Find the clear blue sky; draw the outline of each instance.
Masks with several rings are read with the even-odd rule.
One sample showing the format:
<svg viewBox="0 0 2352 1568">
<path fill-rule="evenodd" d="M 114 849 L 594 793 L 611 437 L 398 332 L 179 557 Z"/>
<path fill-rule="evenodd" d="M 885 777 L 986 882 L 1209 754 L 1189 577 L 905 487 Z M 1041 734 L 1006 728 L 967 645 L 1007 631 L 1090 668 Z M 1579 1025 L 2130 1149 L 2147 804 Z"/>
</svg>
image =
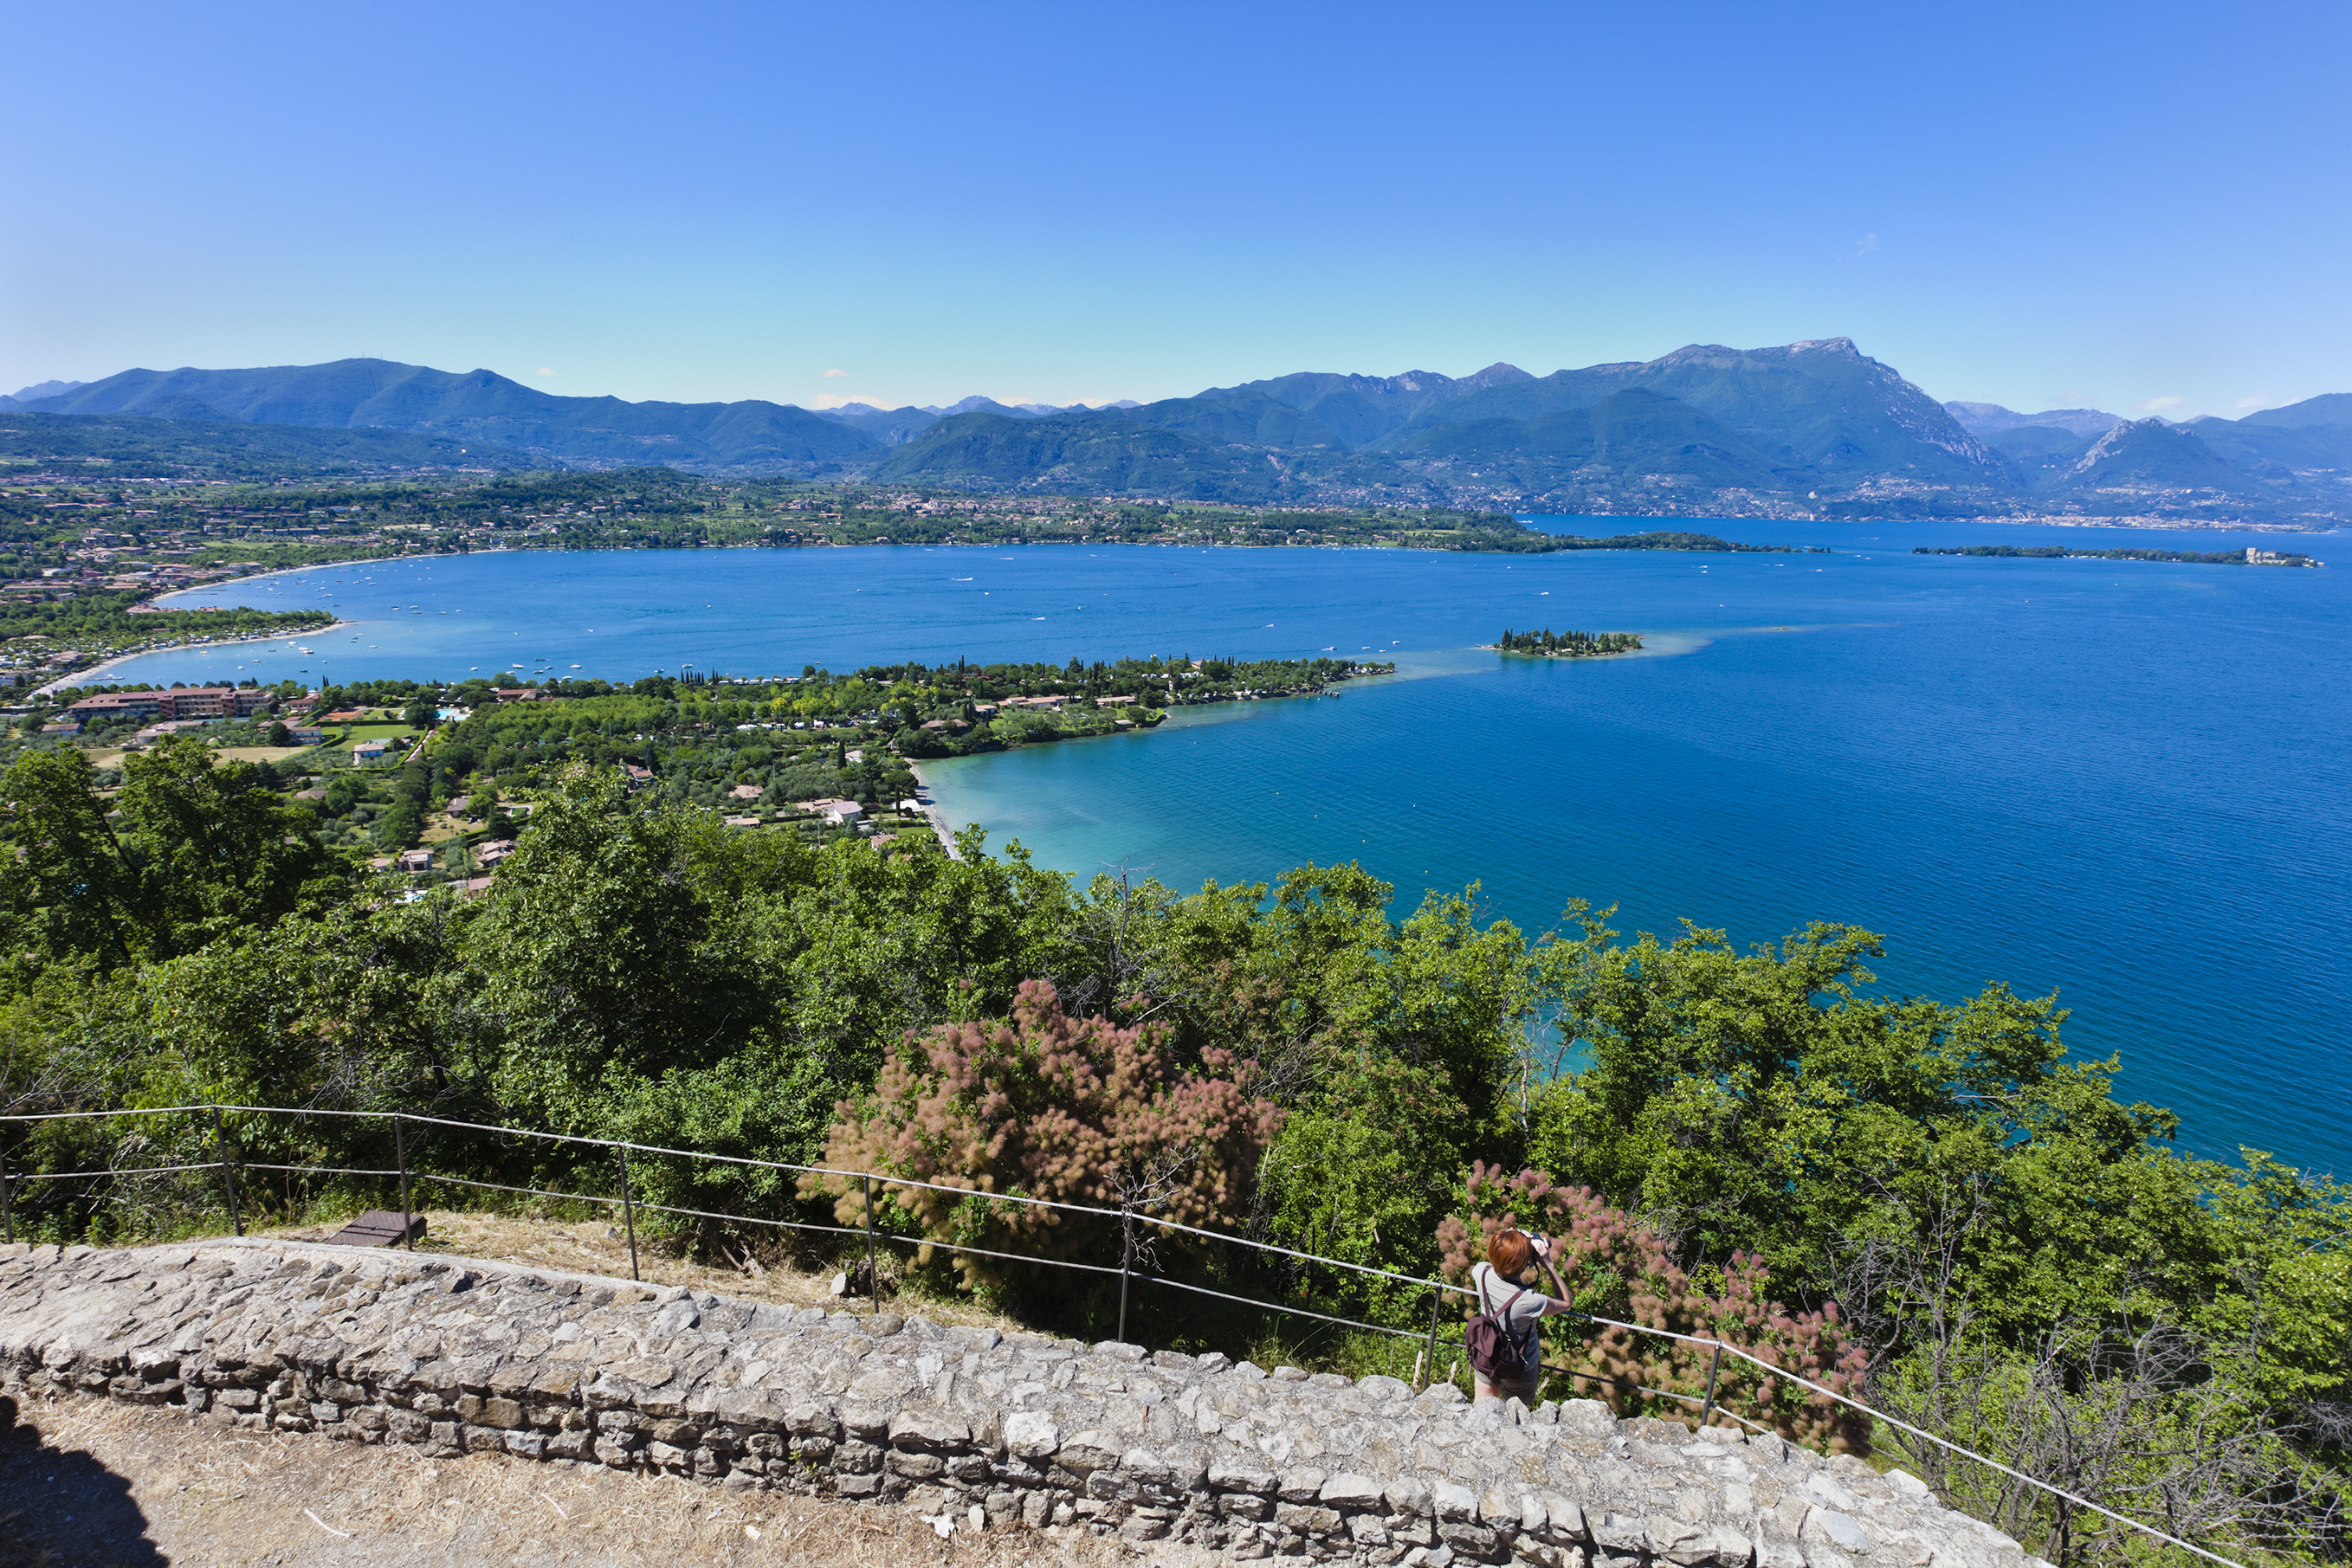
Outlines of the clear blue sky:
<svg viewBox="0 0 2352 1568">
<path fill-rule="evenodd" d="M 1845 334 L 1940 398 L 2223 415 L 2352 386 L 2352 7 L 2341 4 L 1909 5 L 17 5 L 9 13 L 9 153 L 0 163 L 0 388 L 147 367 L 299 364 L 365 352 L 459 371 L 481 365 L 556 392 L 689 400 L 1147 400 L 1295 370 L 1466 372 L 1501 358 L 1538 373 L 1708 341 L 1748 346 Z"/>
</svg>

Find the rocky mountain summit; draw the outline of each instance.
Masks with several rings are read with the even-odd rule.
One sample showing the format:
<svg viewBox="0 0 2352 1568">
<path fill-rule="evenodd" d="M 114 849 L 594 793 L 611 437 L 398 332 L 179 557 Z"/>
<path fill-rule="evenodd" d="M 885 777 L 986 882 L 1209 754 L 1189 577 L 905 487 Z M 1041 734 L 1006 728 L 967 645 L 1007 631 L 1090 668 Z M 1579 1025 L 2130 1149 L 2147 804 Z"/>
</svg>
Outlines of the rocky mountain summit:
<svg viewBox="0 0 2352 1568">
<path fill-rule="evenodd" d="M 732 1490 L 780 1490 L 904 1506 L 958 1528 L 1082 1527 L 1130 1539 L 1190 1542 L 1234 1555 L 1443 1568 L 1455 1561 L 1585 1568 L 2047 1568 L 1989 1526 L 1942 1508 L 1917 1479 L 1843 1456 L 1826 1458 L 1768 1434 L 1614 1417 L 1601 1403 L 1468 1402 L 1449 1384 L 1419 1394 L 1393 1377 L 1346 1378 L 1146 1349 L 766 1304 L 502 1265 L 297 1243 L 225 1240 L 129 1250 L 0 1247 L 0 1387 L 17 1399 L 102 1398 L 178 1409 L 236 1428 L 415 1445 L 432 1456 L 492 1449 L 549 1463 L 653 1469 Z"/>
</svg>

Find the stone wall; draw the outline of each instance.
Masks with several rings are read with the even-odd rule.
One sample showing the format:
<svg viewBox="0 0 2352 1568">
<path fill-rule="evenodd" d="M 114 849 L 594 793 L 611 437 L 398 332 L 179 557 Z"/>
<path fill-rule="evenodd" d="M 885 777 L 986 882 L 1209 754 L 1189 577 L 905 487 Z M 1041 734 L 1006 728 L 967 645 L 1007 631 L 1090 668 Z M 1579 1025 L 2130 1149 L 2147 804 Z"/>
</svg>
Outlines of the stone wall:
<svg viewBox="0 0 2352 1568">
<path fill-rule="evenodd" d="M 221 1241 L 126 1250 L 0 1248 L 0 1387 L 21 1400 L 79 1396 L 176 1407 L 245 1429 L 313 1432 L 352 1443 L 408 1443 L 437 1456 L 491 1449 L 545 1462 L 655 1469 L 730 1489 L 772 1490 L 901 1505 L 966 1529 L 1079 1525 L 1136 1540 L 1177 1539 L 1232 1554 L 1441 1568 L 1456 1561 L 1591 1568 L 2029 1568 L 2016 1542 L 1938 1504 L 1914 1478 L 1733 1432 L 1614 1417 L 1599 1403 L 1469 1403 L 1450 1385 L 1414 1396 L 1407 1385 L 1102 1344 L 750 1302 L 510 1266 L 298 1243 Z"/>
</svg>

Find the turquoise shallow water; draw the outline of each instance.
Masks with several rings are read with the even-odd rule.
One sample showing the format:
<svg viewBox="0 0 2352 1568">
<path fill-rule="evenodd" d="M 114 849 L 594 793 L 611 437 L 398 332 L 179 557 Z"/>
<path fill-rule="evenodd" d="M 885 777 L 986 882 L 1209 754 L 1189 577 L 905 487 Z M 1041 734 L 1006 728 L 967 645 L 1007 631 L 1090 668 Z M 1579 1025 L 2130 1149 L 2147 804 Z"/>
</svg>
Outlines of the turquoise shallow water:
<svg viewBox="0 0 2352 1568">
<path fill-rule="evenodd" d="M 2267 537 L 1946 525 L 1720 524 L 1727 537 L 1837 546 L 1831 558 L 1591 552 L 1532 559 L 1413 553 L 1059 548 L 499 555 L 311 571 L 184 595 L 192 601 L 329 606 L 356 624 L 300 644 L 152 654 L 112 679 L 451 676 L 522 665 L 622 680 L 683 664 L 749 674 L 881 660 L 1384 651 L 1402 671 L 1327 697 L 1181 712 L 1159 731 L 926 766 L 943 805 L 1075 873 L 1120 867 L 1177 884 L 1269 878 L 1304 860 L 1360 859 L 1405 895 L 1478 880 L 1490 912 L 1542 930 L 1571 895 L 1619 904 L 1622 928 L 1673 931 L 1683 916 L 1757 942 L 1824 917 L 1886 932 L 1888 986 L 1955 998 L 1993 978 L 2064 998 L 2077 1049 L 2124 1052 L 2126 1090 L 2183 1112 L 2186 1144 L 2219 1155 L 2241 1142 L 2340 1170 L 2352 1079 L 2336 1020 L 2352 993 L 2345 926 L 2352 793 L 2352 556 L 2324 570 L 1912 557 L 1912 543 L 2008 542 L 2223 549 Z M 1505 627 L 1642 631 L 1650 653 L 1582 664 L 1507 659 L 1474 648 Z M 2284 541 L 2327 559 L 2336 538 Z"/>
</svg>

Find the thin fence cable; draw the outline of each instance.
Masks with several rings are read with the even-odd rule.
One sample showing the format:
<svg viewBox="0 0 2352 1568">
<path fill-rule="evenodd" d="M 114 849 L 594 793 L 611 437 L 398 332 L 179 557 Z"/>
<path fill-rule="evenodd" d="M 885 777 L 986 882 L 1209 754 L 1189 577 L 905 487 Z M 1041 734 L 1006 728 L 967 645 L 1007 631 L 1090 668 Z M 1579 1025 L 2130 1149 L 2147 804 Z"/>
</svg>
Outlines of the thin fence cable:
<svg viewBox="0 0 2352 1568">
<path fill-rule="evenodd" d="M 201 1163 L 148 1167 L 52 1173 L 13 1173 L 7 1177 L 12 1185 L 24 1182 L 85 1179 L 222 1169 L 222 1162 Z"/>
<path fill-rule="evenodd" d="M 1134 1277 L 1142 1281 L 1212 1297 L 1243 1305 L 1297 1315 L 1419 1342 L 1424 1336 L 1417 1331 L 1394 1329 L 1314 1312 L 1307 1309 L 1257 1301 L 1159 1276 L 1139 1274 Z"/>
</svg>

